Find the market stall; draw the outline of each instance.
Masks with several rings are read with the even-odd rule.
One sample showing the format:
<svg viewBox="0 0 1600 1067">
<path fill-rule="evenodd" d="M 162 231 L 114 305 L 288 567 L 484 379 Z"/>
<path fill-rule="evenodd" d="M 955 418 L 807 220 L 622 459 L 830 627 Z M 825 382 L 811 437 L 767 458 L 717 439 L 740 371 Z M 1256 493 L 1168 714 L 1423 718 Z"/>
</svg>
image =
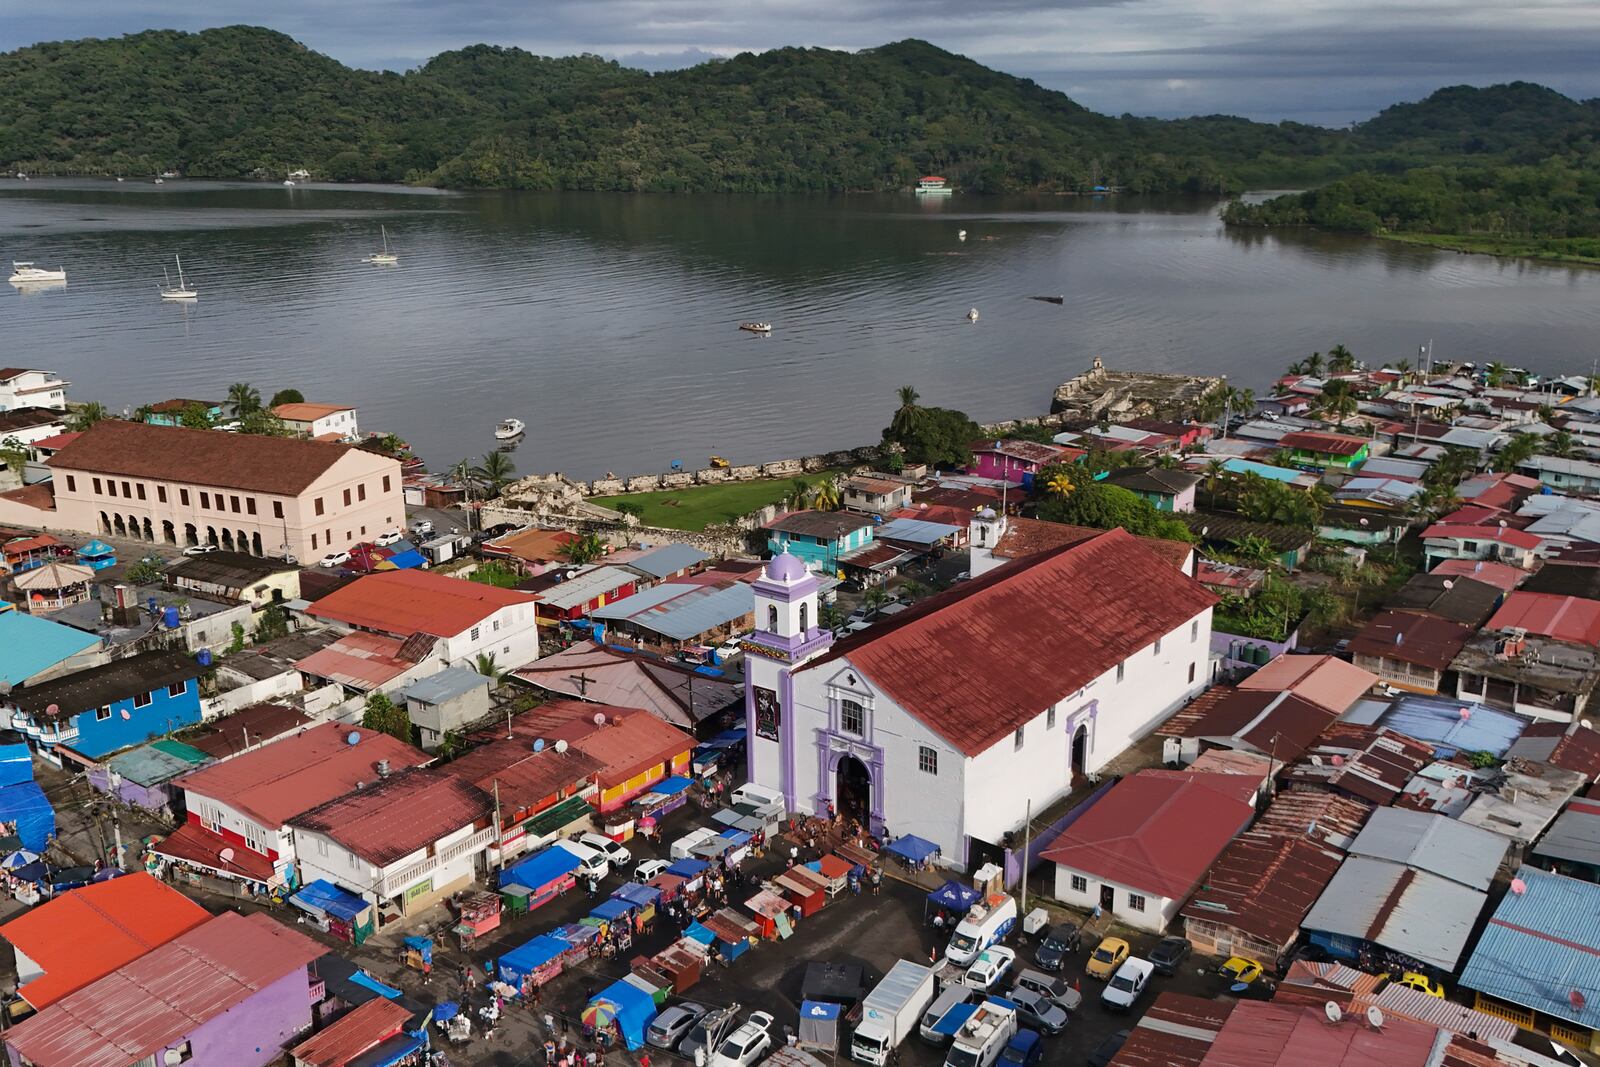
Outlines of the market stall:
<svg viewBox="0 0 1600 1067">
<path fill-rule="evenodd" d="M 361 897 L 324 879 L 319 879 L 306 885 L 290 897 L 290 903 L 317 919 L 318 929 L 359 946 L 374 932 L 376 922 L 374 906 Z"/>
<path fill-rule="evenodd" d="M 700 980 L 704 963 L 704 946 L 690 938 L 684 938 L 651 957 L 651 964 L 670 984 L 673 991 L 681 994 Z"/>
<path fill-rule="evenodd" d="M 924 914 L 925 921 L 931 912 L 943 911 L 950 915 L 962 915 L 982 896 L 977 889 L 954 880 L 947 880 L 941 887 L 928 894 L 925 901 Z"/>
<path fill-rule="evenodd" d="M 549 934 L 542 934 L 496 958 L 494 970 L 495 978 L 519 991 L 530 985 L 540 986 L 562 973 L 566 959 L 573 947 L 571 943 Z"/>
<path fill-rule="evenodd" d="M 820 1001 L 804 1000 L 801 1006 L 798 1023 L 797 1047 L 833 1053 L 839 1051 L 839 1024 L 843 1008 L 838 1004 Z"/>
<path fill-rule="evenodd" d="M 501 926 L 503 903 L 501 895 L 481 890 L 471 889 L 456 893 L 452 898 L 452 906 L 459 917 L 453 931 L 458 936 L 460 947 L 465 951 L 482 936 Z"/>
<path fill-rule="evenodd" d="M 761 932 L 753 920 L 730 908 L 723 908 L 701 920 L 701 924 L 715 936 L 714 948 L 725 961 L 732 962 L 744 954 Z"/>
<path fill-rule="evenodd" d="M 562 848 L 552 847 L 538 852 L 500 873 L 500 885 L 526 887 L 525 901 L 527 911 L 539 907 L 572 887 L 576 880 L 574 873 L 581 862 L 574 853 Z"/>
<path fill-rule="evenodd" d="M 827 899 L 825 888 L 820 884 L 811 882 L 791 871 L 779 873 L 770 884 L 780 890 L 791 903 L 800 906 L 802 916 L 810 916 L 821 910 Z"/>
<path fill-rule="evenodd" d="M 686 776 L 672 776 L 653 785 L 648 792 L 635 799 L 630 806 L 634 809 L 642 824 L 645 819 L 659 820 L 668 814 L 686 805 L 689 799 L 692 779 Z"/>
<path fill-rule="evenodd" d="M 645 1031 L 657 1013 L 655 1002 L 651 994 L 626 980 L 619 980 L 604 988 L 590 1000 L 582 1015 L 584 1025 L 597 1033 L 616 1033 L 630 1051 L 643 1047 Z"/>
<path fill-rule="evenodd" d="M 836 896 L 847 888 L 849 877 L 855 865 L 835 854 L 829 854 L 816 861 L 806 864 L 805 868 L 820 875 L 825 881 L 829 897 Z"/>
<path fill-rule="evenodd" d="M 791 904 L 778 893 L 763 889 L 744 902 L 744 907 L 750 911 L 763 937 L 769 939 L 786 939 L 792 935 L 793 929 L 790 919 Z"/>
<path fill-rule="evenodd" d="M 930 865 L 933 858 L 937 857 L 940 851 L 939 846 L 932 842 L 912 834 L 906 834 L 892 841 L 884 848 L 884 852 L 899 858 L 910 870 L 922 869 Z"/>
</svg>

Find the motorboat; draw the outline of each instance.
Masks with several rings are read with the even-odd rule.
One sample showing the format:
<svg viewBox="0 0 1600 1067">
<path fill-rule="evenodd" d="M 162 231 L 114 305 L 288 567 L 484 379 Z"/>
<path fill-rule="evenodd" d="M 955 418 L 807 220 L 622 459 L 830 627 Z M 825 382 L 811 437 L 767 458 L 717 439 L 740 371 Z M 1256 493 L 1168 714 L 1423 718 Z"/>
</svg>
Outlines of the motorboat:
<svg viewBox="0 0 1600 1067">
<path fill-rule="evenodd" d="M 29 176 L 25 173 L 20 171 L 16 173 L 15 177 L 20 180 L 29 180 Z"/>
<path fill-rule="evenodd" d="M 164 183 L 164 179 L 158 176 L 154 179 L 153 184 L 159 185 Z"/>
<path fill-rule="evenodd" d="M 36 267 L 30 262 L 13 261 L 13 272 L 9 279 L 10 283 L 17 284 L 46 283 L 53 282 L 65 282 L 66 276 L 64 268 L 50 270 Z"/>
<path fill-rule="evenodd" d="M 387 241 L 386 227 L 380 226 L 380 230 L 382 238 L 382 251 L 369 254 L 364 261 L 369 264 L 386 265 L 396 264 L 398 260 L 398 255 L 390 251 Z"/>
<path fill-rule="evenodd" d="M 949 187 L 945 177 L 933 175 L 921 177 L 914 191 L 919 195 L 945 196 L 953 194 L 953 189 Z"/>
<path fill-rule="evenodd" d="M 523 435 L 526 427 L 523 421 L 515 418 L 509 418 L 502 421 L 495 429 L 494 436 L 499 440 L 513 440 Z"/>
<path fill-rule="evenodd" d="M 192 301 L 198 299 L 198 292 L 189 285 L 183 273 L 181 262 L 181 258 L 175 255 L 178 274 L 178 282 L 176 286 L 172 285 L 170 276 L 164 271 L 165 283 L 160 288 L 161 299 L 175 301 Z"/>
<path fill-rule="evenodd" d="M 293 187 L 297 185 L 296 181 L 286 178 L 282 183 L 283 186 L 288 187 Z"/>
<path fill-rule="evenodd" d="M 966 229 L 958 230 L 958 240 L 965 241 L 968 235 Z"/>
<path fill-rule="evenodd" d="M 772 324 L 768 322 L 756 321 L 740 323 L 739 329 L 753 333 L 764 334 L 772 332 Z"/>
<path fill-rule="evenodd" d="M 971 308 L 966 315 L 967 322 L 975 322 L 979 320 L 979 313 L 977 308 Z"/>
</svg>

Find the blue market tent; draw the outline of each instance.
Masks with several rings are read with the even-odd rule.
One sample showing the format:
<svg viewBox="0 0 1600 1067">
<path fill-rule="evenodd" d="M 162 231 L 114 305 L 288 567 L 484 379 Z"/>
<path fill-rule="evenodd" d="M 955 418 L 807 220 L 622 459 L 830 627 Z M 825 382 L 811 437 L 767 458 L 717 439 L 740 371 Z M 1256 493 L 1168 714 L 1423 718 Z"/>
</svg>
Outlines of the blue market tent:
<svg viewBox="0 0 1600 1067">
<path fill-rule="evenodd" d="M 687 789 L 692 783 L 692 779 L 684 776 L 673 776 L 664 779 L 651 787 L 650 791 L 662 795 L 674 795 Z"/>
<path fill-rule="evenodd" d="M 518 989 L 527 975 L 551 962 L 572 948 L 572 944 L 550 934 L 542 934 L 499 957 L 496 962 L 496 975 L 500 980 Z"/>
<path fill-rule="evenodd" d="M 387 999 L 398 1000 L 402 995 L 402 990 L 386 985 L 363 970 L 357 970 L 350 977 L 350 981 L 374 992 Z"/>
<path fill-rule="evenodd" d="M 636 883 L 625 883 L 612 894 L 612 898 L 625 900 L 636 907 L 642 908 L 655 904 L 661 895 L 661 891 L 655 887 Z"/>
<path fill-rule="evenodd" d="M 0 745 L 0 786 L 8 786 L 33 780 L 33 774 L 30 750 L 26 744 L 16 744 Z"/>
<path fill-rule="evenodd" d="M 399 569 L 410 569 L 425 566 L 428 561 L 419 551 L 412 549 L 389 556 L 387 561 Z"/>
<path fill-rule="evenodd" d="M 974 888 L 953 880 L 948 880 L 938 889 L 928 894 L 928 902 L 933 905 L 953 911 L 960 912 L 964 911 L 980 898 L 980 893 Z"/>
<path fill-rule="evenodd" d="M 827 1051 L 836 1051 L 838 1047 L 838 1024 L 842 1011 L 841 1005 L 830 1002 L 803 1000 L 799 1016 L 797 1038 L 800 1046 Z"/>
<path fill-rule="evenodd" d="M 454 1001 L 445 1001 L 436 1005 L 433 1012 L 433 1021 L 442 1022 L 453 1018 L 460 1013 L 460 1005 Z"/>
<path fill-rule="evenodd" d="M 635 909 L 635 905 L 623 899 L 613 898 L 604 902 L 591 910 L 590 915 L 608 922 L 615 922 L 624 918 Z"/>
<path fill-rule="evenodd" d="M 348 923 L 353 923 L 372 906 L 366 900 L 324 879 L 319 879 L 306 885 L 290 898 L 290 902 L 313 914 L 320 912 Z"/>
<path fill-rule="evenodd" d="M 41 787 L 30 779 L 0 786 L 0 822 L 15 823 L 16 835 L 27 849 L 42 853 L 56 829 L 55 813 Z"/>
<path fill-rule="evenodd" d="M 655 1004 L 650 994 L 625 980 L 620 980 L 606 987 L 590 1000 L 589 1005 L 610 1004 L 614 1010 L 615 1021 L 628 1049 L 635 1050 L 643 1046 L 645 1030 L 657 1014 Z"/>
<path fill-rule="evenodd" d="M 580 860 L 574 853 L 562 848 L 551 847 L 543 850 L 500 873 L 500 886 L 521 885 L 536 890 L 555 882 L 579 866 Z"/>
<path fill-rule="evenodd" d="M 706 861 L 695 859 L 684 859 L 673 862 L 668 868 L 666 872 L 680 877 L 691 879 L 697 877 L 706 871 L 710 865 Z"/>
<path fill-rule="evenodd" d="M 907 834 L 890 843 L 886 848 L 887 851 L 902 857 L 911 864 L 920 864 L 939 850 L 937 845 L 915 835 Z"/>
<path fill-rule="evenodd" d="M 696 921 L 689 924 L 684 931 L 685 936 L 704 945 L 711 945 L 715 939 L 715 935 L 708 928 Z"/>
</svg>

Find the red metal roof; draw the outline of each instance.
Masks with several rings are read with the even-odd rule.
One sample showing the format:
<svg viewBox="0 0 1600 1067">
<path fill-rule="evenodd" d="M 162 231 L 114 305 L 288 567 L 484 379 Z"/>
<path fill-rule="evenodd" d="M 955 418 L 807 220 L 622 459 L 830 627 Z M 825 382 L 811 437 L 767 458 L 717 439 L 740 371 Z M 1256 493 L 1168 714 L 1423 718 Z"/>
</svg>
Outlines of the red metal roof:
<svg viewBox="0 0 1600 1067">
<path fill-rule="evenodd" d="M 344 1015 L 315 1035 L 291 1050 L 290 1054 L 296 1063 L 303 1063 L 313 1067 L 342 1067 L 388 1038 L 398 1033 L 411 1018 L 411 1011 L 397 1002 L 383 997 L 375 997 Z"/>
<path fill-rule="evenodd" d="M 838 645 L 800 670 L 816 670 L 842 658 L 869 677 L 908 712 L 966 754 L 976 755 L 1033 717 L 1216 604 L 1218 598 L 1125 531 L 1115 528 L 1084 542 L 1014 562 L 936 596 Z"/>
<path fill-rule="evenodd" d="M 401 656 L 405 638 L 354 630 L 297 662 L 294 667 L 306 674 L 364 691 L 378 690 L 417 664 Z"/>
<path fill-rule="evenodd" d="M 1365 824 L 1374 809 L 1374 804 L 1360 798 L 1329 792 L 1305 790 L 1294 790 L 1279 793 L 1257 819 L 1251 830 L 1287 836 L 1299 836 L 1346 851 Z"/>
<path fill-rule="evenodd" d="M 1186 899 L 1228 843 L 1247 825 L 1254 812 L 1253 801 L 1258 782 L 1238 775 L 1145 770 L 1124 779 L 1065 830 L 1042 859 L 1150 894 L 1175 900 Z"/>
<path fill-rule="evenodd" d="M 1388 1019 L 1380 1030 L 1371 1028 L 1363 1018 L 1347 1017 L 1337 1024 L 1330 1023 L 1320 1008 L 1252 1001 L 1239 1002 L 1201 1062 L 1203 1067 L 1408 1067 L 1427 1066 L 1438 1029 L 1401 1018 Z"/>
<path fill-rule="evenodd" d="M 556 700 L 513 719 L 512 733 L 528 739 L 543 738 L 550 744 L 560 739 L 602 765 L 596 776 L 602 789 L 629 779 L 654 766 L 693 750 L 695 738 L 642 709 L 616 707 L 573 700 Z M 594 721 L 597 716 L 606 720 L 602 726 Z"/>
<path fill-rule="evenodd" d="M 6 1044 L 37 1067 L 126 1067 L 158 1052 L 245 1001 L 263 989 L 307 965 L 328 951 L 310 938 L 260 913 L 245 915 L 228 910 L 12 1027 Z"/>
<path fill-rule="evenodd" d="M 211 918 L 208 911 L 143 871 L 73 890 L 49 900 L 0 927 L 0 936 L 41 968 L 44 974 L 20 986 L 18 992 L 37 1010 L 85 986 Z"/>
<path fill-rule="evenodd" d="M 1232 841 L 1223 851 L 1180 914 L 1185 917 L 1228 925 L 1271 944 L 1287 945 L 1294 941 L 1304 918 L 1338 870 L 1345 853 L 1305 838 L 1251 830 Z"/>
<path fill-rule="evenodd" d="M 1582 644 L 1600 645 L 1600 602 L 1572 596 L 1523 591 L 1514 591 L 1508 595 L 1500 608 L 1486 624 L 1485 629 L 1492 631 L 1521 628 L 1531 633 Z"/>
<path fill-rule="evenodd" d="M 1341 714 L 1379 682 L 1378 676 L 1332 655 L 1301 655 L 1283 654 L 1273 660 L 1239 684 L 1239 688 L 1246 690 L 1289 690 L 1299 697 Z"/>
<path fill-rule="evenodd" d="M 449 834 L 490 817 L 494 811 L 491 796 L 476 785 L 437 769 L 412 768 L 392 774 L 365 787 L 327 802 L 292 819 L 292 826 L 321 834 L 381 868 L 430 845 Z"/>
<path fill-rule="evenodd" d="M 1288 773 L 1289 780 L 1337 789 L 1379 805 L 1388 805 L 1422 767 L 1434 760 L 1432 746 L 1392 730 L 1341 722 L 1333 725 Z"/>
<path fill-rule="evenodd" d="M 1214 1037 L 1233 1010 L 1233 1002 L 1213 1000 L 1179 993 L 1161 992 L 1148 1008 L 1108 1067 L 1199 1067 Z"/>
<path fill-rule="evenodd" d="M 1496 525 L 1470 525 L 1443 523 L 1437 523 L 1427 527 L 1422 534 L 1424 540 L 1450 539 L 1480 541 L 1492 541 L 1530 550 L 1536 549 L 1543 543 L 1540 537 L 1512 527 L 1500 527 Z"/>
<path fill-rule="evenodd" d="M 1570 732 L 1558 742 L 1545 762 L 1561 768 L 1582 773 L 1591 781 L 1600 776 L 1600 733 L 1594 730 L 1581 727 Z"/>
<path fill-rule="evenodd" d="M 993 549 L 996 556 L 1015 560 L 1067 546 L 1079 544 L 1107 532 L 1100 529 L 1019 517 L 1009 517 L 1006 521 L 1006 531 Z M 1140 537 L 1141 542 L 1178 568 L 1184 567 L 1194 547 L 1186 542 Z"/>
<path fill-rule="evenodd" d="M 1186 736 L 1217 739 L 1222 743 L 1227 739 L 1273 758 L 1279 769 L 1299 756 L 1340 714 L 1285 691 L 1267 692 L 1241 689 L 1211 705 L 1208 711 L 1187 726 Z"/>
<path fill-rule="evenodd" d="M 418 632 L 440 637 L 452 637 L 461 634 L 502 608 L 518 604 L 533 605 L 534 597 L 522 591 L 502 589 L 482 583 L 440 575 L 418 569 L 379 572 L 358 579 L 317 600 L 309 609 L 311 615 L 357 627 L 403 637 Z"/>
<path fill-rule="evenodd" d="M 1288 449 L 1297 449 L 1331 455 L 1350 456 L 1358 453 L 1370 443 L 1366 438 L 1341 434 L 1311 431 L 1295 431 L 1283 435 L 1278 442 L 1280 447 Z"/>
<path fill-rule="evenodd" d="M 1450 559 L 1440 562 L 1430 573 L 1437 575 L 1465 577 L 1492 585 L 1505 591 L 1515 589 L 1520 582 L 1527 578 L 1529 572 L 1511 565 L 1488 560 Z"/>
<path fill-rule="evenodd" d="M 386 760 L 393 771 L 429 763 L 431 757 L 389 735 L 368 729 L 328 722 L 242 755 L 207 767 L 176 780 L 180 787 L 231 806 L 268 829 L 284 825 L 294 816 L 356 788 L 357 784 L 377 781 L 377 762 Z M 359 739 L 355 745 L 348 743 L 352 734 Z"/>
<path fill-rule="evenodd" d="M 157 854 L 236 876 L 241 875 L 262 883 L 271 883 L 277 876 L 272 862 L 269 858 L 237 844 L 194 823 L 186 823 L 154 844 L 151 850 Z M 225 860 L 221 857 L 224 851 L 230 852 L 230 857 Z"/>
<path fill-rule="evenodd" d="M 1476 632 L 1474 628 L 1435 617 L 1407 612 L 1383 611 L 1366 624 L 1349 642 L 1348 649 L 1352 655 L 1366 655 L 1443 670 L 1447 668 L 1469 638 Z"/>
<path fill-rule="evenodd" d="M 603 765 L 577 749 L 559 752 L 549 745 L 535 753 L 526 740 L 502 738 L 471 750 L 443 766 L 442 772 L 474 783 L 491 794 L 497 786 L 502 811 L 511 812 L 530 807 L 564 789 L 574 788 L 592 777 Z"/>
</svg>

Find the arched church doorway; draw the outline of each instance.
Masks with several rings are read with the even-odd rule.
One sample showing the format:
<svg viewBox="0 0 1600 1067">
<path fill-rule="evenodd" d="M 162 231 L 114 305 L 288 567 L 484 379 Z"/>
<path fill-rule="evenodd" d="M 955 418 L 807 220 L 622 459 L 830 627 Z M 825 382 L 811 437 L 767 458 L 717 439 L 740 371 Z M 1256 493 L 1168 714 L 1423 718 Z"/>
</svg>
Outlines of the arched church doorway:
<svg viewBox="0 0 1600 1067">
<path fill-rule="evenodd" d="M 1074 782 L 1082 775 L 1086 773 L 1088 741 L 1088 733 L 1086 724 L 1079 724 L 1074 733 L 1071 746 L 1070 765 L 1071 772 Z"/>
<path fill-rule="evenodd" d="M 846 755 L 840 759 L 836 772 L 836 800 L 838 811 L 847 818 L 853 818 L 865 825 L 870 825 L 872 781 L 869 769 L 859 758 Z"/>
</svg>

